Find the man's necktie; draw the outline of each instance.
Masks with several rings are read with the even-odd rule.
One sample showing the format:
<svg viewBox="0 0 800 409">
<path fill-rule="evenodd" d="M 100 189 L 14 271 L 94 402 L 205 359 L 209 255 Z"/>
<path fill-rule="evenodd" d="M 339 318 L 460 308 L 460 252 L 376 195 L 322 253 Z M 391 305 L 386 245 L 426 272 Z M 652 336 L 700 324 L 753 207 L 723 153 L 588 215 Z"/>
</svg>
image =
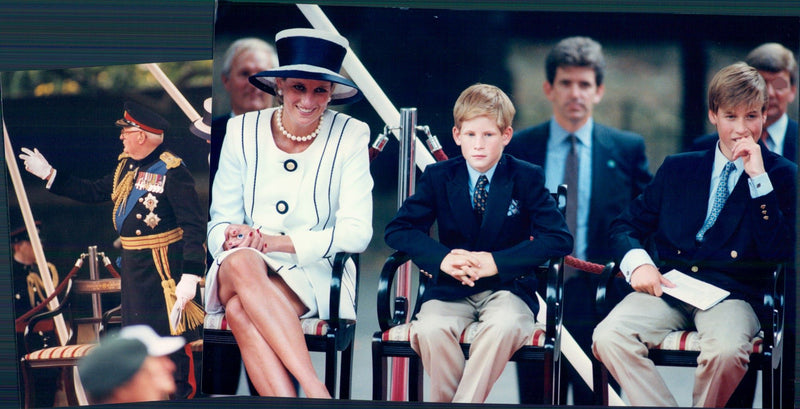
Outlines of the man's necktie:
<svg viewBox="0 0 800 409">
<path fill-rule="evenodd" d="M 570 134 L 567 138 L 570 147 L 565 164 L 564 178 L 564 182 L 567 186 L 567 195 L 566 218 L 567 224 L 571 234 L 575 236 L 577 227 L 577 210 L 578 188 L 578 173 L 579 161 L 577 153 L 577 139 L 574 134 Z"/>
<path fill-rule="evenodd" d="M 696 239 L 698 242 L 702 242 L 707 231 L 715 222 L 729 195 L 728 186 L 728 180 L 731 173 L 735 167 L 733 162 L 728 162 L 721 173 L 719 183 L 716 190 L 711 211 L 702 227 L 696 235 Z"/>
<path fill-rule="evenodd" d="M 567 138 L 570 147 L 565 164 L 564 182 L 567 186 L 566 221 L 570 232 L 574 237 L 577 233 L 578 176 L 579 160 L 577 152 L 577 138 L 574 134 L 570 134 Z M 570 266 L 564 266 L 564 281 L 574 276 L 578 270 Z"/>
<path fill-rule="evenodd" d="M 485 212 L 486 203 L 488 196 L 486 189 L 486 187 L 488 184 L 488 179 L 485 175 L 481 175 L 478 179 L 475 189 L 473 197 L 473 206 L 476 212 L 481 215 Z"/>
</svg>

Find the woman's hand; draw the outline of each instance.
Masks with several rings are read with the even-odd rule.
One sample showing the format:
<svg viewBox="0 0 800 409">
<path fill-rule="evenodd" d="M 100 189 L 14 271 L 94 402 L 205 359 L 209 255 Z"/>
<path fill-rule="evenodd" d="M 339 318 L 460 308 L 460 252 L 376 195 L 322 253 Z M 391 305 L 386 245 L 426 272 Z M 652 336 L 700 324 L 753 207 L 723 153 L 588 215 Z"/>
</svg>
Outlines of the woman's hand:
<svg viewBox="0 0 800 409">
<path fill-rule="evenodd" d="M 241 224 L 231 224 L 226 228 L 225 233 L 226 240 L 223 244 L 223 249 L 228 250 L 236 248 L 251 247 L 263 252 L 265 248 L 265 240 L 264 238 L 258 229 L 254 229 L 250 226 Z"/>
</svg>

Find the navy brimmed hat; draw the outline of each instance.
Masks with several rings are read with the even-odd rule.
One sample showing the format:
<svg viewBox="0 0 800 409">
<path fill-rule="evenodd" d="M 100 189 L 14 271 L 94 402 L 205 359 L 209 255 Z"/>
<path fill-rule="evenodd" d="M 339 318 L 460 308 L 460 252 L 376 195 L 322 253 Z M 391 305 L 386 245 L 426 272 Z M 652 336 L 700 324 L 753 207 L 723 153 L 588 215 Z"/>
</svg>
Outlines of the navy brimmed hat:
<svg viewBox="0 0 800 409">
<path fill-rule="evenodd" d="M 281 66 L 252 75 L 248 80 L 256 87 L 270 94 L 275 95 L 276 78 L 293 78 L 329 81 L 335 84 L 329 105 L 346 104 L 355 102 L 361 99 L 363 95 L 356 85 L 349 79 L 339 74 L 340 69 L 348 48 L 348 40 L 335 33 L 314 29 L 296 28 L 281 31 L 276 36 L 275 45 Z"/>
<path fill-rule="evenodd" d="M 143 325 L 136 325 L 123 328 L 118 334 L 111 334 L 106 337 L 83 358 L 78 363 L 78 369 L 81 383 L 85 391 L 94 399 L 101 400 L 109 396 L 114 389 L 126 383 L 137 373 L 148 356 L 163 356 L 179 350 L 185 343 L 183 337 L 159 337 L 150 327 Z"/>
<path fill-rule="evenodd" d="M 128 101 L 124 103 L 124 109 L 123 118 L 116 121 L 116 125 L 122 127 L 127 127 L 132 126 L 156 134 L 163 135 L 169 125 L 168 121 L 156 113 L 140 104 L 132 101 Z"/>
</svg>

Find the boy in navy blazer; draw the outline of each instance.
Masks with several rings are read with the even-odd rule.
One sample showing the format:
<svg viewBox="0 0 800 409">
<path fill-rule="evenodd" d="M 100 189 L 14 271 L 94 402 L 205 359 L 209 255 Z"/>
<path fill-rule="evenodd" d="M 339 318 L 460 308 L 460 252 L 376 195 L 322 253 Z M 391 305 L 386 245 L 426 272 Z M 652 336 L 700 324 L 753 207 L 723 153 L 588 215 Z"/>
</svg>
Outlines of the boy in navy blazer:
<svg viewBox="0 0 800 409">
<path fill-rule="evenodd" d="M 777 264 L 791 260 L 794 249 L 794 227 L 797 166 L 781 156 L 762 148 L 757 142 L 767 117 L 767 85 L 758 71 L 744 63 L 737 63 L 720 70 L 711 81 L 708 93 L 709 121 L 717 127 L 719 139 L 713 149 L 673 155 L 666 158 L 651 184 L 612 224 L 610 238 L 621 270 L 635 291 L 624 298 L 594 330 L 593 352 L 617 380 L 634 406 L 678 406 L 647 354 L 647 349 L 661 343 L 668 332 L 695 327 L 700 337 L 700 349 L 693 393 L 693 406 L 724 407 L 747 370 L 753 337 L 759 330 L 760 294 L 771 282 L 771 274 Z M 673 269 L 730 291 L 730 295 L 714 307 L 702 310 L 664 294 L 661 288 L 675 285 L 661 275 Z"/>
<path fill-rule="evenodd" d="M 407 199 L 385 230 L 385 241 L 390 247 L 408 253 L 417 266 L 430 277 L 430 284 L 423 296 L 421 308 L 411 326 L 411 346 L 420 356 L 431 379 L 431 400 L 447 402 L 483 402 L 511 356 L 532 336 L 538 304 L 535 293 L 537 280 L 531 270 L 552 258 L 565 256 L 572 251 L 573 240 L 550 192 L 545 188 L 543 168 L 502 154 L 513 133 L 511 125 L 516 110 L 508 97 L 500 88 L 477 83 L 462 92 L 455 104 L 453 136 L 463 156 L 428 166 L 416 186 L 416 193 Z M 466 362 L 459 346 L 459 338 L 465 327 L 476 320 L 482 322 L 471 346 L 470 359 Z M 439 241 L 429 236 L 429 231 L 435 221 L 438 226 Z"/>
</svg>

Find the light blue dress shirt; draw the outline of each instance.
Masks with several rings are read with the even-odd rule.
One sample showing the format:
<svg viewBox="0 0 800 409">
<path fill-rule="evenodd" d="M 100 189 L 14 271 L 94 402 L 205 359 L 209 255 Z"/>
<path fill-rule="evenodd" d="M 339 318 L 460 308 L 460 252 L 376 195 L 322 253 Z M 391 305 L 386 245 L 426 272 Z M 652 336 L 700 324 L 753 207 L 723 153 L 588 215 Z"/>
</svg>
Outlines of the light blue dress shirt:
<svg viewBox="0 0 800 409">
<path fill-rule="evenodd" d="M 591 197 L 592 141 L 593 121 L 591 117 L 584 126 L 574 132 L 577 138 L 576 148 L 579 160 L 578 177 L 578 202 L 576 218 L 576 232 L 571 232 L 574 238 L 574 244 L 573 256 L 580 259 L 586 259 L 589 207 Z M 551 192 L 556 193 L 558 185 L 564 183 L 565 164 L 571 145 L 568 137 L 570 133 L 565 130 L 556 122 L 555 118 L 551 118 L 545 165 L 545 185 Z"/>
<path fill-rule="evenodd" d="M 467 163 L 467 168 L 469 175 L 469 186 L 468 186 L 470 198 L 470 203 L 473 204 L 474 209 L 474 193 L 478 178 L 482 175 L 486 175 L 488 182 L 485 188 L 487 195 L 488 195 L 490 188 L 493 175 L 496 169 L 497 163 L 494 164 L 487 172 L 481 173 L 474 169 Z"/>
</svg>

